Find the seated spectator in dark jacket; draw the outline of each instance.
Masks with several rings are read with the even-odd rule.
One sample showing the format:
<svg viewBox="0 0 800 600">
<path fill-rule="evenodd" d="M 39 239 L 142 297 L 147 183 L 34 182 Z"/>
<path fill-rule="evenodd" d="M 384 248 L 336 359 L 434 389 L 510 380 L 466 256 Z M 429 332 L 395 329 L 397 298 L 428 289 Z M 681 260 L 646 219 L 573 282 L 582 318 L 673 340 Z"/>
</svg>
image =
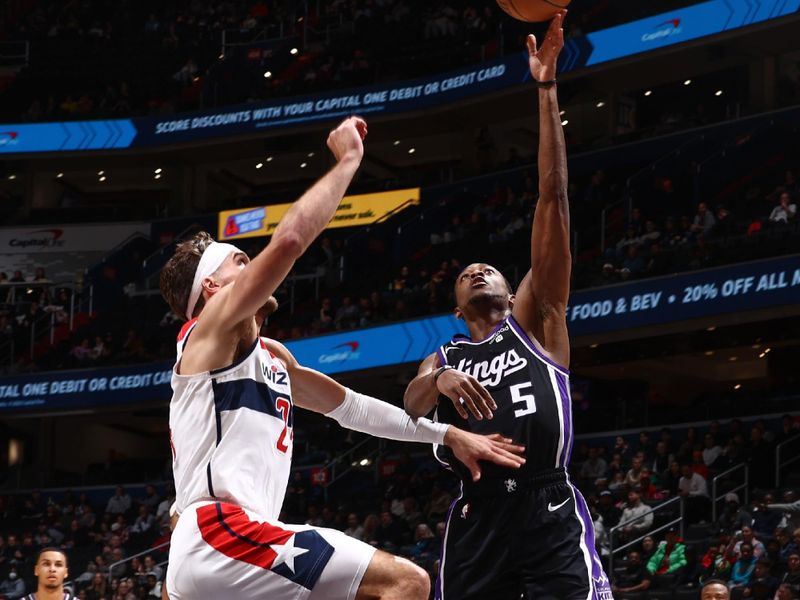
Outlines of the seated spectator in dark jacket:
<svg viewBox="0 0 800 600">
<path fill-rule="evenodd" d="M 772 600 L 779 583 L 776 578 L 770 575 L 770 561 L 760 560 L 756 563 L 753 575 L 750 582 L 745 588 L 743 594 L 743 598 L 752 598 L 755 600 Z"/>
<path fill-rule="evenodd" d="M 651 581 L 651 576 L 643 564 L 640 553 L 635 550 L 631 550 L 628 555 L 625 565 L 625 570 L 620 574 L 616 575 L 615 582 L 612 586 L 612 590 L 617 600 L 623 600 L 628 597 L 626 594 L 632 595 L 645 591 L 650 587 Z"/>
<path fill-rule="evenodd" d="M 756 536 L 763 541 L 766 542 L 773 538 L 783 519 L 783 515 L 777 511 L 766 510 L 766 506 L 775 502 L 772 494 L 768 493 L 763 495 L 760 501 L 755 502 L 753 508 L 753 520 L 752 527 Z"/>
<path fill-rule="evenodd" d="M 800 597 L 800 552 L 793 552 L 789 557 L 787 563 L 787 570 L 780 579 L 780 585 L 788 585 L 793 591 L 796 597 Z"/>
<path fill-rule="evenodd" d="M 725 495 L 725 506 L 717 522 L 720 531 L 731 533 L 741 530 L 745 526 L 751 526 L 753 519 L 749 512 L 740 506 L 738 496 L 735 492 L 730 492 Z"/>
<path fill-rule="evenodd" d="M 380 516 L 380 524 L 376 533 L 376 539 L 379 547 L 386 550 L 395 551 L 403 542 L 403 528 L 397 519 L 388 511 L 383 511 Z"/>
</svg>

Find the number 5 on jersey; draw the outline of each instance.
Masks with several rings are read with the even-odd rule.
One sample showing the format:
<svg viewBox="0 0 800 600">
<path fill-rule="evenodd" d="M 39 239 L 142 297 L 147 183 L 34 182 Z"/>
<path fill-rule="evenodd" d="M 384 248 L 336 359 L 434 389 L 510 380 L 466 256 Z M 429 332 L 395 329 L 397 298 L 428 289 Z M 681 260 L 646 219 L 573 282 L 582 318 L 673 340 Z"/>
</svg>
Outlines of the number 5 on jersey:
<svg viewBox="0 0 800 600">
<path fill-rule="evenodd" d="M 518 408 L 513 412 L 516 418 L 535 413 L 536 409 L 535 399 L 533 394 L 524 394 L 523 391 L 528 388 L 532 387 L 531 381 L 519 384 L 510 387 L 510 391 L 513 405 L 523 404 L 523 408 Z"/>
</svg>

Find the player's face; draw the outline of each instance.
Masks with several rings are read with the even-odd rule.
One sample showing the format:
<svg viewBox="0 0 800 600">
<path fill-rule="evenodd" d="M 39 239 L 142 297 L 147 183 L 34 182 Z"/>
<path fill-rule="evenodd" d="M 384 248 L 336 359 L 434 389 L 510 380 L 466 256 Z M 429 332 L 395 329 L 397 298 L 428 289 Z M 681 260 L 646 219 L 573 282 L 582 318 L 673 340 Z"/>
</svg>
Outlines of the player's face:
<svg viewBox="0 0 800 600">
<path fill-rule="evenodd" d="M 65 556 L 59 552 L 52 551 L 43 553 L 39 559 L 35 568 L 35 574 L 40 585 L 48 589 L 56 589 L 62 586 L 64 580 L 68 574 Z"/>
<path fill-rule="evenodd" d="M 245 267 L 250 261 L 249 257 L 243 252 L 232 252 L 225 260 L 212 277 L 221 288 L 234 281 Z"/>
<path fill-rule="evenodd" d="M 513 302 L 513 296 L 508 288 L 506 281 L 500 272 L 490 265 L 483 263 L 475 263 L 466 267 L 459 275 L 455 283 L 455 298 L 459 307 L 463 307 L 480 298 L 493 297 L 501 297 Z"/>
<path fill-rule="evenodd" d="M 701 600 L 729 600 L 730 596 L 727 587 L 721 584 L 712 584 L 705 587 L 702 591 Z"/>
</svg>

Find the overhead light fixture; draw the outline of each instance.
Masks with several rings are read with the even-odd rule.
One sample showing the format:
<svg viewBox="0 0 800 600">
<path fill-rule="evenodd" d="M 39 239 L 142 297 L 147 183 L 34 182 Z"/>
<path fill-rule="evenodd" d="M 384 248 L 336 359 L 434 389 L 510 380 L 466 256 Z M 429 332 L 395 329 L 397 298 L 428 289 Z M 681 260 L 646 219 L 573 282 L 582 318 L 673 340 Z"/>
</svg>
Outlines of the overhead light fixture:
<svg viewBox="0 0 800 600">
<path fill-rule="evenodd" d="M 600 344 L 594 343 L 592 345 L 591 343 L 589 347 L 592 349 L 596 349 L 599 345 Z"/>
<path fill-rule="evenodd" d="M 417 151 L 415 150 L 417 149 L 413 148 L 413 147 L 408 150 L 408 154 L 413 154 Z"/>
<path fill-rule="evenodd" d="M 652 90 L 648 90 L 644 92 L 644 96 L 648 97 L 652 95 L 653 94 Z"/>
<path fill-rule="evenodd" d="M 764 358 L 766 357 L 766 352 L 763 352 L 759 354 L 759 358 L 763 359 Z"/>
<path fill-rule="evenodd" d="M 569 120 L 568 119 L 564 119 L 561 123 L 562 126 L 565 126 L 569 124 Z"/>
<path fill-rule="evenodd" d="M 156 168 L 154 171 L 155 174 L 160 174 L 162 172 L 162 168 Z"/>
<path fill-rule="evenodd" d="M 222 53 L 218 55 L 218 59 L 223 60 L 225 56 L 224 53 Z"/>
<path fill-rule="evenodd" d="M 716 326 L 710 326 L 706 329 L 708 332 L 712 332 L 716 330 Z"/>
<path fill-rule="evenodd" d="M 8 179 L 11 180 L 15 180 L 17 176 L 14 174 L 10 174 L 9 176 L 8 174 Z"/>
<path fill-rule="evenodd" d="M 298 53 L 298 49 L 295 47 L 294 47 L 290 50 L 290 54 L 293 55 L 297 55 Z"/>
<path fill-rule="evenodd" d="M 736 362 L 738 360 L 738 356 L 732 356 L 728 358 L 729 363 L 730 362 Z"/>
<path fill-rule="evenodd" d="M 312 151 L 307 154 L 307 157 L 310 158 L 314 157 L 315 153 Z"/>
<path fill-rule="evenodd" d="M 738 390 L 741 389 L 742 385 L 737 383 L 734 387 L 734 390 Z"/>
<path fill-rule="evenodd" d="M 709 357 L 714 355 L 716 353 L 712 350 L 710 350 L 705 352 L 704 351 L 704 355 Z"/>
<path fill-rule="evenodd" d="M 262 162 L 258 162 L 260 163 L 257 163 L 255 168 L 257 169 L 261 169 L 263 167 L 263 163 Z"/>
<path fill-rule="evenodd" d="M 104 176 L 100 176 L 99 179 L 100 182 L 102 182 L 106 181 L 106 177 Z"/>
<path fill-rule="evenodd" d="M 559 114 L 560 116 L 564 116 L 566 112 L 566 110 L 562 110 L 564 109 L 560 110 Z"/>
<path fill-rule="evenodd" d="M 266 158 L 266 162 L 272 162 L 273 160 L 273 156 L 269 156 Z"/>
<path fill-rule="evenodd" d="M 396 146 L 400 145 L 401 141 L 399 140 L 395 140 L 393 143 L 394 146 Z"/>
<path fill-rule="evenodd" d="M 767 354 L 771 352 L 771 348 L 766 348 L 764 351 L 765 354 Z"/>
<path fill-rule="evenodd" d="M 723 95 L 723 90 L 718 90 L 715 92 L 715 96 L 719 97 Z"/>
<path fill-rule="evenodd" d="M 308 163 L 304 162 L 300 164 L 300 169 L 301 167 L 303 169 L 307 167 L 307 164 Z"/>
<path fill-rule="evenodd" d="M 263 76 L 268 79 L 272 77 L 272 75 L 271 71 L 266 71 Z"/>
<path fill-rule="evenodd" d="M 63 178 L 64 174 L 63 172 L 59 172 L 58 174 L 57 172 L 56 178 Z"/>
<path fill-rule="evenodd" d="M 605 106 L 605 102 L 603 101 L 598 101 L 596 105 L 597 108 L 601 108 Z"/>
<path fill-rule="evenodd" d="M 684 85 L 687 86 L 691 85 L 692 81 L 691 79 L 687 79 L 684 81 Z"/>
<path fill-rule="evenodd" d="M 154 175 L 154 179 L 158 180 L 159 179 L 163 176 L 159 173 L 158 173 Z"/>
<path fill-rule="evenodd" d="M 105 172 L 103 171 L 105 170 L 101 170 L 97 172 L 98 177 L 99 176 L 103 176 Z"/>
</svg>

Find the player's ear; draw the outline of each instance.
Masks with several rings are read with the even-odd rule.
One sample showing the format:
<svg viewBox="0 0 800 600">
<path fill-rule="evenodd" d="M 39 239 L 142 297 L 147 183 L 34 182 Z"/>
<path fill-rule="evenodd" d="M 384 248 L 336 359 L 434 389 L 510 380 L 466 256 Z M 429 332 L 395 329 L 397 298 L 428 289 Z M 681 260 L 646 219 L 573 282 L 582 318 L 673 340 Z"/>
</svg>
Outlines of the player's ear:
<svg viewBox="0 0 800 600">
<path fill-rule="evenodd" d="M 513 306 L 516 298 L 515 294 L 509 294 L 508 301 L 509 305 L 509 309 L 513 309 Z"/>
<path fill-rule="evenodd" d="M 457 305 L 454 309 L 454 313 L 456 318 L 460 320 L 461 320 L 465 317 L 463 317 L 463 313 L 461 310 Z"/>
</svg>

